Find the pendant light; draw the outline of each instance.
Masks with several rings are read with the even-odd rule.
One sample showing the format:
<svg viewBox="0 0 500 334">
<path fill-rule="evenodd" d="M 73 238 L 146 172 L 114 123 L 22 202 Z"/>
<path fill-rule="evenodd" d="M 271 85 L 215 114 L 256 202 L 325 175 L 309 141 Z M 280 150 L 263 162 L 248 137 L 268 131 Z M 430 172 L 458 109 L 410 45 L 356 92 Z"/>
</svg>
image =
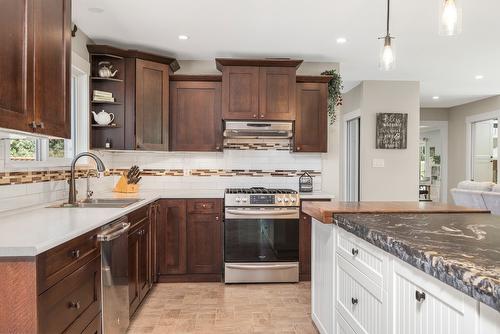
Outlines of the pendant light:
<svg viewBox="0 0 500 334">
<path fill-rule="evenodd" d="M 460 0 L 439 0 L 439 15 L 440 19 L 439 24 L 439 34 L 443 36 L 453 36 L 461 33 L 462 17 L 462 11 L 460 5 Z"/>
<path fill-rule="evenodd" d="M 384 41 L 381 47 L 380 53 L 379 66 L 381 70 L 385 71 L 389 71 L 394 69 L 395 65 L 395 51 L 394 47 L 393 42 L 394 37 L 391 37 L 389 32 L 390 24 L 390 0 L 387 0 L 387 20 L 386 33 L 385 37 L 378 38 Z"/>
</svg>

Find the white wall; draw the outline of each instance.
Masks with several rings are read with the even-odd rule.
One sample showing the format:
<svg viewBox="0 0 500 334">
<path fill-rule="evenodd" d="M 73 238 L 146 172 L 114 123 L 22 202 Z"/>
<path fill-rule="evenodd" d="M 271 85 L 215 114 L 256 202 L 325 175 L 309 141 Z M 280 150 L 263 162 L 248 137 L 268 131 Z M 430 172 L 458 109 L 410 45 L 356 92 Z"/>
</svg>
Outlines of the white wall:
<svg viewBox="0 0 500 334">
<path fill-rule="evenodd" d="M 419 83 L 406 81 L 364 81 L 350 93 L 344 94 L 345 100 L 344 113 L 359 109 L 361 114 L 360 163 L 360 200 L 365 201 L 413 201 L 418 200 L 418 160 L 419 138 L 420 107 L 419 98 Z M 407 150 L 383 150 L 375 148 L 376 124 L 376 113 L 408 113 Z M 382 159 L 384 163 L 384 168 L 375 168 L 372 164 L 374 159 Z"/>
</svg>

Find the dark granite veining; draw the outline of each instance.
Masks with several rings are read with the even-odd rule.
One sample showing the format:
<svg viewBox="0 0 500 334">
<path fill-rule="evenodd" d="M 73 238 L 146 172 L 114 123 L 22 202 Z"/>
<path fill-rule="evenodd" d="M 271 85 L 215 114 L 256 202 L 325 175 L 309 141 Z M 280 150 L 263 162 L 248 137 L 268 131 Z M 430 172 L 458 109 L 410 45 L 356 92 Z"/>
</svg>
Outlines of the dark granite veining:
<svg viewBox="0 0 500 334">
<path fill-rule="evenodd" d="M 500 311 L 500 218 L 489 214 L 348 214 L 335 216 L 335 223 L 340 227 L 382 249 L 394 255 L 404 261 L 472 297 Z"/>
</svg>

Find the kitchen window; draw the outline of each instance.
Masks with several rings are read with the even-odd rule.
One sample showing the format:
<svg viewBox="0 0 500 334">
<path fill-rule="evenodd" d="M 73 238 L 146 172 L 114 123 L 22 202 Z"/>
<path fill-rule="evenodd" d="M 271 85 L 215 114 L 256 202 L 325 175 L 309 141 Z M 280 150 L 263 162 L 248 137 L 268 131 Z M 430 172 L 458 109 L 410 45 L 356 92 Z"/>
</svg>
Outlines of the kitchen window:
<svg viewBox="0 0 500 334">
<path fill-rule="evenodd" d="M 72 57 L 71 96 L 71 139 L 65 139 L 26 135 L 19 133 L 5 133 L 0 137 L 4 143 L 5 159 L 5 163 L 6 167 L 22 168 L 25 167 L 40 167 L 69 166 L 72 159 L 76 153 L 88 150 L 88 138 L 87 134 L 88 120 L 88 78 L 90 71 L 90 67 L 89 63 L 74 53 Z"/>
</svg>

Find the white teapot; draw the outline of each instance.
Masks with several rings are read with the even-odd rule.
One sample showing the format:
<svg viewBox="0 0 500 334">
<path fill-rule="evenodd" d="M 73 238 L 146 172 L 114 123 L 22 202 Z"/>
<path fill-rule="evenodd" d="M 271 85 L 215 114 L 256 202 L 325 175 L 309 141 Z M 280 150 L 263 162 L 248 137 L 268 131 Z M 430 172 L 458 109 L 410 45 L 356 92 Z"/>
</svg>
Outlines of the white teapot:
<svg viewBox="0 0 500 334">
<path fill-rule="evenodd" d="M 112 113 L 108 113 L 103 110 L 102 111 L 98 113 L 98 114 L 93 111 L 92 112 L 95 122 L 100 125 L 109 125 L 114 119 L 114 114 Z"/>
</svg>

